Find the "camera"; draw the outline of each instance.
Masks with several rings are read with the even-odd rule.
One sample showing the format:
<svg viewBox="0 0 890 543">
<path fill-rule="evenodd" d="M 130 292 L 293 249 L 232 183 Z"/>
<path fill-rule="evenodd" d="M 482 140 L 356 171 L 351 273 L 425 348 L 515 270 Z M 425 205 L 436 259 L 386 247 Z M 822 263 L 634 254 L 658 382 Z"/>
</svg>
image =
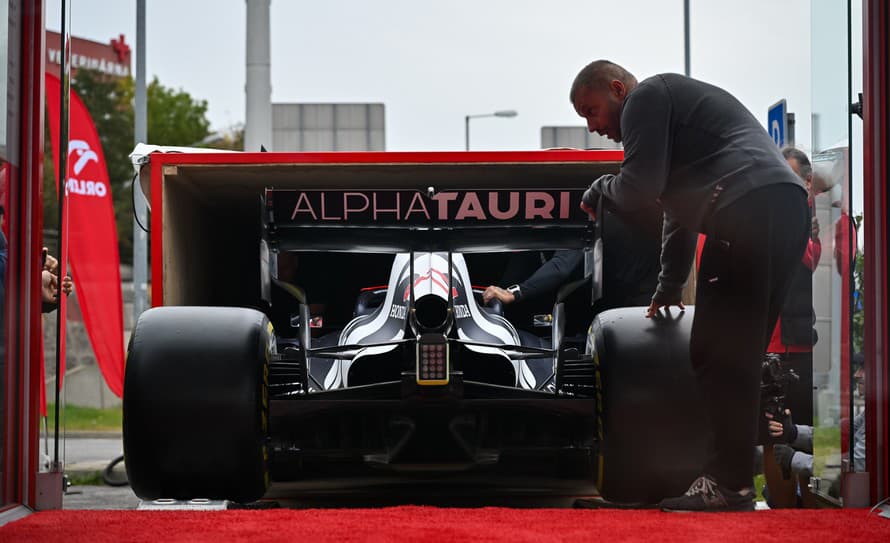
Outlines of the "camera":
<svg viewBox="0 0 890 543">
<path fill-rule="evenodd" d="M 799 375 L 793 370 L 784 366 L 782 355 L 774 353 L 766 353 L 762 363 L 761 386 L 761 406 L 763 413 L 770 413 L 774 420 L 781 420 L 784 415 L 785 408 L 786 386 L 799 380 Z"/>
</svg>

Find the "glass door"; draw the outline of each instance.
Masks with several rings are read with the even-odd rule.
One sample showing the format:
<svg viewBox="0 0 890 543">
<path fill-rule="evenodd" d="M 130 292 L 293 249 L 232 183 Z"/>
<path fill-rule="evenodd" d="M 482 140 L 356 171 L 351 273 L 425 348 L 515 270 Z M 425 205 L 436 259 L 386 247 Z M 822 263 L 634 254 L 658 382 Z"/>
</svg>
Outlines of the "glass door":
<svg viewBox="0 0 890 543">
<path fill-rule="evenodd" d="M 8 310 L 6 302 L 8 251 L 6 221 L 6 212 L 8 205 L 9 166 L 7 159 L 8 124 L 7 119 L 8 75 L 10 62 L 9 51 L 15 49 L 9 47 L 10 35 L 9 22 L 9 2 L 2 0 L 0 4 L 0 508 L 7 503 L 3 474 L 5 465 L 4 456 L 8 443 L 6 423 L 8 392 L 6 375 L 7 371 L 6 342 L 5 336 Z"/>
<path fill-rule="evenodd" d="M 863 218 L 862 186 L 862 124 L 853 105 L 862 87 L 861 3 L 814 0 L 811 7 L 812 145 L 813 185 L 815 212 L 823 255 L 813 276 L 813 301 L 818 339 L 813 351 L 813 383 L 814 387 L 812 489 L 818 496 L 839 504 L 843 503 L 845 472 L 864 471 L 864 388 L 859 386 L 863 378 L 863 305 L 868 302 L 862 291 L 862 268 L 863 258 L 861 229 Z"/>
</svg>

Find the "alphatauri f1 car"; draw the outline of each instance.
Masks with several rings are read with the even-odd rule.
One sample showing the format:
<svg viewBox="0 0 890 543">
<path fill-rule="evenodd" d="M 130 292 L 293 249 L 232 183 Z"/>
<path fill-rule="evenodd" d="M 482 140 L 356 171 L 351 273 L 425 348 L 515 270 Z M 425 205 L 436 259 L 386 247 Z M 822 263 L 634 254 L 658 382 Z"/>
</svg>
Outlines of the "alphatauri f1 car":
<svg viewBox="0 0 890 543">
<path fill-rule="evenodd" d="M 483 164 L 468 164 L 449 155 L 433 156 L 428 176 L 414 161 L 408 173 L 387 153 L 362 157 L 366 164 L 334 167 L 336 174 L 308 169 L 290 171 L 288 164 L 317 158 L 275 154 L 233 155 L 154 155 L 150 169 L 155 280 L 161 280 L 160 303 L 139 318 L 128 347 L 124 400 L 124 447 L 128 476 L 136 494 L 144 498 L 214 498 L 248 502 L 264 497 L 273 482 L 335 480 L 345 486 L 364 477 L 446 484 L 462 478 L 486 485 L 521 480 L 523 487 L 549 487 L 557 481 L 596 486 L 608 500 L 649 503 L 678 492 L 695 476 L 703 447 L 695 430 L 698 402 L 688 362 L 689 314 L 669 319 L 645 319 L 642 307 L 607 311 L 579 325 L 565 310 L 569 295 L 594 300 L 602 288 L 600 224 L 591 221 L 578 205 L 592 170 L 615 167 L 592 153 L 574 152 L 554 164 L 552 175 L 528 179 L 511 153 L 494 154 Z M 518 317 L 498 304 L 483 304 L 482 287 L 498 283 L 517 253 L 557 249 L 585 251 L 583 279 L 564 287 L 548 301 L 545 315 Z M 531 171 L 545 172 L 552 153 L 524 153 Z M 469 183 L 452 183 L 441 167 L 469 176 Z M 253 172 L 244 171 L 245 156 L 257 159 Z M 570 174 L 555 165 L 571 163 Z"/>
</svg>

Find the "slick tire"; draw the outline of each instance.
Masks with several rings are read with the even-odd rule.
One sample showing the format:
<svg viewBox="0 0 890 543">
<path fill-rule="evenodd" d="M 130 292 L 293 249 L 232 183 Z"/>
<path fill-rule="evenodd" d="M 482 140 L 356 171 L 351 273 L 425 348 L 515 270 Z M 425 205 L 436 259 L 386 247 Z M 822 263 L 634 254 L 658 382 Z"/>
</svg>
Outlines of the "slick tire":
<svg viewBox="0 0 890 543">
<path fill-rule="evenodd" d="M 595 366 L 599 374 L 599 427 L 600 431 L 597 486 L 604 498 L 612 502 L 632 504 L 654 504 L 664 498 L 683 494 L 704 466 L 707 437 L 704 408 L 689 359 L 689 341 L 694 308 L 688 306 L 684 313 L 673 309 L 670 317 L 651 319 L 645 317 L 646 307 L 613 309 L 599 314 L 593 322 L 588 350 L 595 345 Z"/>
<path fill-rule="evenodd" d="M 269 482 L 266 444 L 268 432 L 268 367 L 272 342 L 272 331 L 266 316 L 252 309 L 216 307 L 163 307 L 148 310 L 140 316 L 129 343 L 123 397 L 123 445 L 127 475 L 134 493 L 142 499 L 170 498 L 183 500 L 196 498 L 225 499 L 243 503 L 258 500 L 265 492 Z"/>
</svg>

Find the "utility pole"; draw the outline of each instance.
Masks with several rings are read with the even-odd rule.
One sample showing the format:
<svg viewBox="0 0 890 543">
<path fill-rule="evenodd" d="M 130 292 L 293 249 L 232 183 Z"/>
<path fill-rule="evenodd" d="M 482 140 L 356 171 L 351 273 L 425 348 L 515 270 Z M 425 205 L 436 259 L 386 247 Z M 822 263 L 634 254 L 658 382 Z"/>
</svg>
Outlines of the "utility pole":
<svg viewBox="0 0 890 543">
<path fill-rule="evenodd" d="M 689 4 L 690 0 L 684 0 L 684 38 L 685 74 L 686 78 L 691 76 L 690 49 L 690 8 Z"/>
<path fill-rule="evenodd" d="M 271 79 L 270 72 L 270 0 L 246 0 L 246 107 L 245 118 L 244 151 L 257 152 L 263 147 L 272 151 Z"/>
<path fill-rule="evenodd" d="M 133 269 L 133 298 L 134 326 L 140 315 L 147 309 L 147 233 L 142 229 L 147 223 L 147 211 L 144 197 L 140 186 L 134 186 Z M 135 143 L 147 143 L 147 111 L 146 72 L 146 35 L 145 20 L 146 0 L 137 0 L 136 41 L 136 71 L 134 112 L 135 116 Z M 138 183 L 138 175 L 132 182 Z"/>
</svg>

